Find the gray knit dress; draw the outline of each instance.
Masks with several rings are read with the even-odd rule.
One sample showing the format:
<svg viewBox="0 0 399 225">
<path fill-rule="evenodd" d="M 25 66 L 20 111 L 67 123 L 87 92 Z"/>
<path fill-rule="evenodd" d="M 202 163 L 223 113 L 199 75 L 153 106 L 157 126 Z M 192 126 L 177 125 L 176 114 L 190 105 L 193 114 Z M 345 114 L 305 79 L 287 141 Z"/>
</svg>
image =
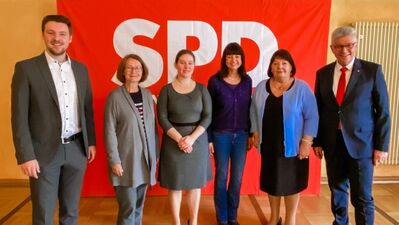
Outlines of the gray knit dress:
<svg viewBox="0 0 399 225">
<path fill-rule="evenodd" d="M 196 82 L 196 86 L 193 91 L 186 94 L 181 94 L 175 91 L 171 84 L 164 86 L 160 93 L 158 101 L 158 114 L 159 122 L 164 132 L 163 134 L 160 157 L 159 172 L 159 179 L 161 187 L 173 190 L 185 190 L 199 188 L 203 187 L 212 177 L 210 162 L 210 157 L 208 147 L 207 133 L 205 132 L 197 139 L 193 145 L 193 151 L 190 153 L 185 153 L 179 149 L 177 143 L 165 133 L 173 126 L 183 137 L 192 133 L 197 126 L 203 126 L 206 130 L 211 122 L 211 106 L 212 108 L 211 98 L 206 87 Z"/>
</svg>

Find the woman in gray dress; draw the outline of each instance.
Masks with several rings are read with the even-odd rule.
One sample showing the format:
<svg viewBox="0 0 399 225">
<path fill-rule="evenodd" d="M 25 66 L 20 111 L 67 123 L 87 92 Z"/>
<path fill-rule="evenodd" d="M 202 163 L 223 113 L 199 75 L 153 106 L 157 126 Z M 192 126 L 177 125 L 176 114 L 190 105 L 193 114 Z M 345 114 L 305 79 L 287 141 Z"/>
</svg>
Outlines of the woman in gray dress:
<svg viewBox="0 0 399 225">
<path fill-rule="evenodd" d="M 160 93 L 158 101 L 158 116 L 159 122 L 164 131 L 163 136 L 160 157 L 159 178 L 161 187 L 167 188 L 172 212 L 174 225 L 180 225 L 180 209 L 183 189 L 187 191 L 187 201 L 189 209 L 189 225 L 197 225 L 198 212 L 201 193 L 201 188 L 211 179 L 210 156 L 208 150 L 208 143 L 206 130 L 211 121 L 211 99 L 208 91 L 205 86 L 195 82 L 192 78 L 195 65 L 195 58 L 192 52 L 188 50 L 180 50 L 177 55 L 174 64 L 177 71 L 176 79 L 171 83 L 163 87 Z"/>
<path fill-rule="evenodd" d="M 109 169 L 109 175 L 111 182 L 114 187 L 119 207 L 117 225 L 141 225 L 143 208 L 146 190 L 148 184 L 153 185 L 156 183 L 155 172 L 158 153 L 158 142 L 154 108 L 154 102 L 152 98 L 152 94 L 146 89 L 139 86 L 139 83 L 144 81 L 148 75 L 148 70 L 142 59 L 137 55 L 131 54 L 124 57 L 120 63 L 117 72 L 117 77 L 124 85 L 113 90 L 109 95 L 107 99 L 104 115 L 104 133 Z"/>
</svg>

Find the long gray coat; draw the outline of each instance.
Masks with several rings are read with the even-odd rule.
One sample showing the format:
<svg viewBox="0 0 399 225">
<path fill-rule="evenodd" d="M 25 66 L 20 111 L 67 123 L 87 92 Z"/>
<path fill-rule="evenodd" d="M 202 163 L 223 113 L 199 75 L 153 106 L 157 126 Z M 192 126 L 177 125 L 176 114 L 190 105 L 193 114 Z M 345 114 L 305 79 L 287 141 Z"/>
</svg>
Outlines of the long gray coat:
<svg viewBox="0 0 399 225">
<path fill-rule="evenodd" d="M 154 102 L 151 94 L 146 88 L 140 88 L 143 98 L 143 103 L 144 119 L 146 134 L 145 134 L 139 113 L 131 97 L 123 85 L 110 93 L 107 99 L 104 115 L 104 135 L 106 147 L 109 170 L 109 176 L 113 186 L 127 186 L 136 187 L 142 184 L 147 183 L 154 185 L 156 181 L 155 173 L 156 169 L 156 163 L 159 153 L 157 129 L 155 119 Z M 123 176 L 119 177 L 112 173 L 111 166 L 116 163 L 120 163 L 124 171 Z"/>
</svg>

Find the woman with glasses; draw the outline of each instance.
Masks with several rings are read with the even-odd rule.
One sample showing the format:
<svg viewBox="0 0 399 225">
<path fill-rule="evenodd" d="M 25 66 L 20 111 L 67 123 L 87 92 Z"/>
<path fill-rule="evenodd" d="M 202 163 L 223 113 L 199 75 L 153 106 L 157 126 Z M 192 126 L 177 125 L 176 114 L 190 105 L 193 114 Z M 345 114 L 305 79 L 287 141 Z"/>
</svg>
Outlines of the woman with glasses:
<svg viewBox="0 0 399 225">
<path fill-rule="evenodd" d="M 153 185 L 156 183 L 155 171 L 158 153 L 158 140 L 155 116 L 154 102 L 151 93 L 145 88 L 139 86 L 139 83 L 145 81 L 148 75 L 148 70 L 144 62 L 138 55 L 131 54 L 124 57 L 119 64 L 116 77 L 124 84 L 117 88 L 110 93 L 107 99 L 104 115 L 104 133 L 109 169 L 109 176 L 116 193 L 119 209 L 117 221 L 117 225 L 124 225 L 129 224 L 140 225 L 142 222 L 142 215 L 145 196 L 148 184 Z"/>
</svg>

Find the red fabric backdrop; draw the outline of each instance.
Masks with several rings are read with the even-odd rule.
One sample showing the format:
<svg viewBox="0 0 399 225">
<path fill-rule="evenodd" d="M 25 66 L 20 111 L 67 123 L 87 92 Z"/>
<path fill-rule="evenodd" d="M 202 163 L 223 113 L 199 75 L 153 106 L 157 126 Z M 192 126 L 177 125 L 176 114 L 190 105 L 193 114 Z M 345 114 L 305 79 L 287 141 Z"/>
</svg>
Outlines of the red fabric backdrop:
<svg viewBox="0 0 399 225">
<path fill-rule="evenodd" d="M 236 41 L 242 43 L 247 59 L 247 70 L 254 81 L 254 86 L 261 80 L 267 77 L 266 73 L 271 54 L 278 48 L 285 48 L 291 52 L 297 67 L 297 77 L 304 80 L 313 88 L 316 70 L 326 63 L 331 0 L 255 0 L 251 1 L 231 0 L 195 0 L 191 1 L 173 0 L 126 0 L 106 1 L 84 0 L 77 1 L 65 0 L 57 0 L 58 13 L 68 16 L 73 22 L 73 40 L 68 52 L 74 58 L 85 63 L 88 67 L 93 87 L 97 141 L 97 159 L 88 167 L 84 182 L 83 196 L 105 196 L 114 194 L 108 179 L 106 157 L 103 139 L 103 112 L 107 94 L 117 86 L 111 79 L 115 72 L 122 55 L 132 51 L 141 55 L 149 66 L 151 82 L 145 84 L 156 96 L 159 92 L 160 88 L 168 82 L 174 74 L 170 65 L 176 51 L 186 47 L 196 52 L 198 65 L 194 76 L 197 81 L 206 84 L 209 77 L 219 69 L 222 48 L 230 41 Z M 248 154 L 242 186 L 242 194 L 260 194 L 259 183 L 260 157 L 254 148 Z M 320 190 L 320 161 L 311 154 L 310 165 L 309 188 L 303 192 L 309 194 L 318 194 Z M 156 185 L 150 189 L 149 194 L 165 194 L 166 190 Z M 213 194 L 213 181 L 202 190 L 204 194 Z"/>
</svg>

